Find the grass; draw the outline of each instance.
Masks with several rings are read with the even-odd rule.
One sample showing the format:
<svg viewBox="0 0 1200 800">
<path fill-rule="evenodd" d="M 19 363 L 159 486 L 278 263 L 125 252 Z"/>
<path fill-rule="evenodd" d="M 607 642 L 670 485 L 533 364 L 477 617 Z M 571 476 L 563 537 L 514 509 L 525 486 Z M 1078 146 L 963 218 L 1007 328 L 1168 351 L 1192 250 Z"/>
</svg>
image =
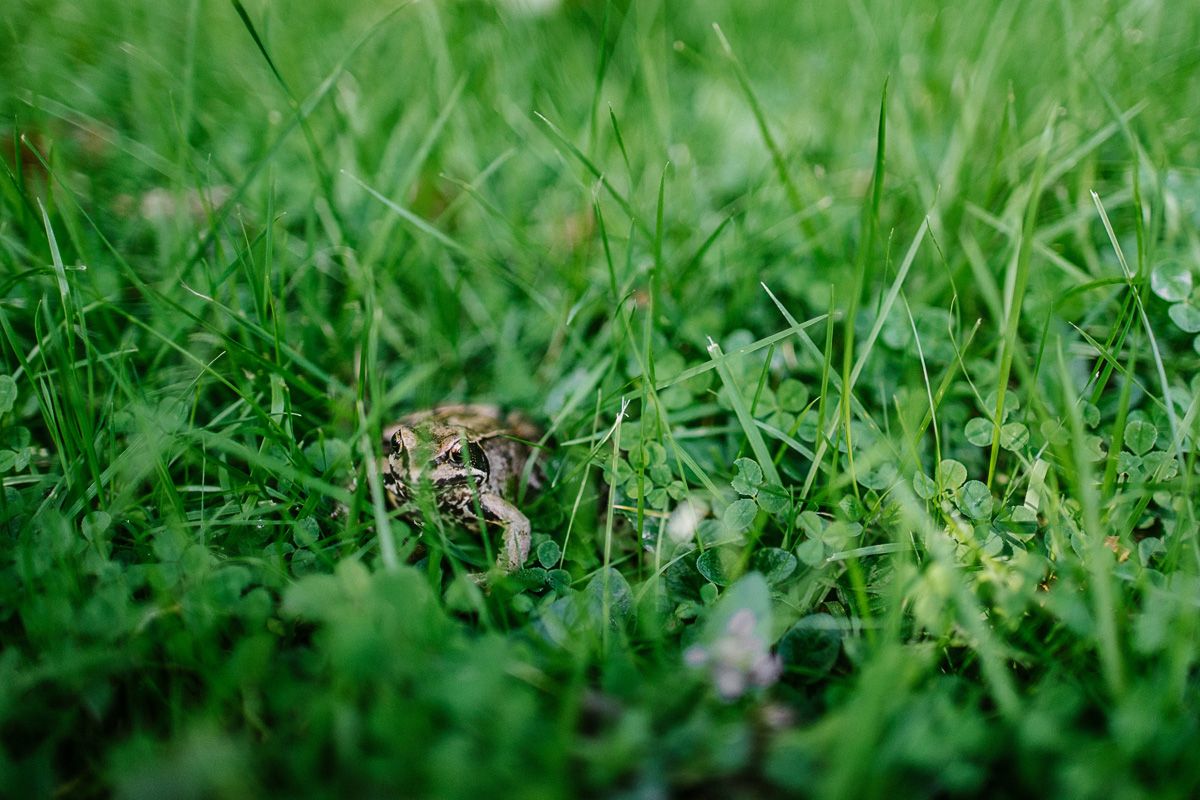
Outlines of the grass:
<svg viewBox="0 0 1200 800">
<path fill-rule="evenodd" d="M 32 4 L 19 0 L 0 30 L 0 520 L 0 787 L 18 797 L 481 796 L 1192 796 L 1198 791 L 1200 604 L 1196 442 L 1200 423 L 1200 130 L 1185 98 L 1200 96 L 1200 20 L 1182 4 L 995 3 L 612 3 L 334 3 Z M 404 412 L 456 401 L 492 401 L 526 412 L 547 431 L 536 452 L 546 486 L 518 500 L 533 523 L 534 551 L 522 572 L 473 583 L 500 543 L 434 517 L 421 532 L 388 512 L 374 464 L 381 429 Z"/>
</svg>

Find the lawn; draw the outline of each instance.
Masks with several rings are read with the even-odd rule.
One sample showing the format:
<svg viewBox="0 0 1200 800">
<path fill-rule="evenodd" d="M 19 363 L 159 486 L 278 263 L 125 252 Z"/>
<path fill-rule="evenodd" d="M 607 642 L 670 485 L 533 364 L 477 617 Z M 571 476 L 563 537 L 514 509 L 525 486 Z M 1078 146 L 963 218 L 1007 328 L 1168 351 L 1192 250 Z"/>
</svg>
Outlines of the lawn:
<svg viewBox="0 0 1200 800">
<path fill-rule="evenodd" d="M 1200 791 L 1200 113 L 1200 17 L 1189 2 L 646 0 L 42 2 L 6 0 L 0 43 L 0 797 L 430 797 L 1188 797 Z M 529 465 L 506 499 L 532 522 L 531 555 L 514 573 L 493 566 L 505 531 L 439 513 L 427 479 L 419 514 L 391 508 L 382 485 L 383 430 L 405 414 L 449 403 L 495 403 L 536 423 Z"/>
</svg>

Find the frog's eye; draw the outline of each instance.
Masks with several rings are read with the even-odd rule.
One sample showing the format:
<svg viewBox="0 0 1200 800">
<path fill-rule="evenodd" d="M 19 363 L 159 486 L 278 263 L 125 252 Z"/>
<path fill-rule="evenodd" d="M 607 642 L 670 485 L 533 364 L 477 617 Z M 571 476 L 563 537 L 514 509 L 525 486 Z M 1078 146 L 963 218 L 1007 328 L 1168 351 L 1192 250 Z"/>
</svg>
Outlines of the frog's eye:
<svg viewBox="0 0 1200 800">
<path fill-rule="evenodd" d="M 489 468 L 487 458 L 481 446 L 473 442 L 468 444 L 465 451 L 460 444 L 451 449 L 447 455 L 450 462 L 456 464 L 465 466 L 469 463 L 472 468 L 486 472 Z"/>
</svg>

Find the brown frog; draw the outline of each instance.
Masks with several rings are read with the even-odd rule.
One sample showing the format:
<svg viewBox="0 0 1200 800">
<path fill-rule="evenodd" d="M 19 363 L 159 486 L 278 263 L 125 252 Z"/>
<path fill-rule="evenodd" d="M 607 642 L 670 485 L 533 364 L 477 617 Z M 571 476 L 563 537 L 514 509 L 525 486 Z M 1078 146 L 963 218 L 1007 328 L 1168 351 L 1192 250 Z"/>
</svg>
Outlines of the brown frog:
<svg viewBox="0 0 1200 800">
<path fill-rule="evenodd" d="M 512 501 L 533 448 L 528 442 L 541 436 L 539 429 L 518 413 L 502 414 L 499 408 L 488 404 L 446 405 L 407 415 L 384 431 L 383 483 L 390 505 L 411 512 L 411 499 L 425 480 L 430 483 L 439 512 L 471 529 L 480 530 L 482 522 L 501 526 L 504 532 L 497 564 L 506 571 L 518 570 L 529 555 L 531 531 L 529 519 Z M 537 475 L 530 475 L 529 486 L 538 488 Z"/>
</svg>

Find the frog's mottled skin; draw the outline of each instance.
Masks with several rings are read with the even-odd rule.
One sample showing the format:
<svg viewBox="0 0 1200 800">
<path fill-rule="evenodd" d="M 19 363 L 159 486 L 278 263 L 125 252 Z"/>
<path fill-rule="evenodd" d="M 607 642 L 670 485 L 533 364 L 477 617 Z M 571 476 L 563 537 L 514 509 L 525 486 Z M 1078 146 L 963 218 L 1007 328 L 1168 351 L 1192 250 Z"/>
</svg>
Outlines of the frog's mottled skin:
<svg viewBox="0 0 1200 800">
<path fill-rule="evenodd" d="M 485 522 L 504 527 L 503 544 L 498 559 L 499 566 L 508 571 L 519 569 L 529 555 L 531 530 L 528 517 L 507 498 L 513 497 L 532 450 L 523 440 L 537 440 L 540 431 L 517 413 L 503 416 L 497 407 L 488 405 L 447 405 L 408 415 L 385 431 L 383 480 L 389 503 L 397 509 L 406 505 L 423 481 L 429 480 L 440 512 L 472 529 L 480 529 L 479 509 Z M 535 476 L 529 482 L 536 488 Z"/>
</svg>

